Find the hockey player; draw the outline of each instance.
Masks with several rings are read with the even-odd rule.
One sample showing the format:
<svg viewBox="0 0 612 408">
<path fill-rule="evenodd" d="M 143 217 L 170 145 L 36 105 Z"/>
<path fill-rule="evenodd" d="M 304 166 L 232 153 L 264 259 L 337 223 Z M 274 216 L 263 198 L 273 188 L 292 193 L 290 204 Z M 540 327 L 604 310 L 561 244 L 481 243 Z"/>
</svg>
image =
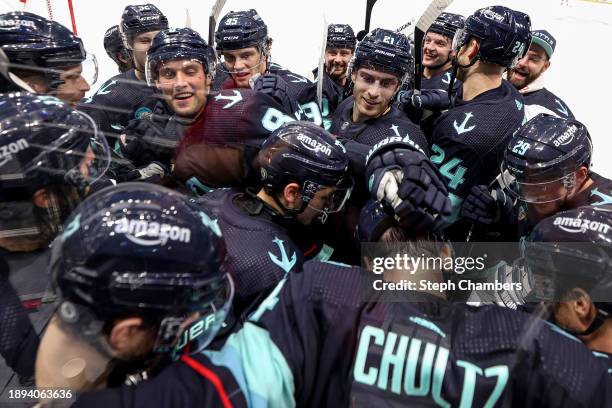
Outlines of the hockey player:
<svg viewBox="0 0 612 408">
<path fill-rule="evenodd" d="M 0 15 L 0 23 L 2 27 L 0 34 L 0 47 L 8 59 L 9 78 L 0 77 L 0 90 L 4 92 L 25 90 L 43 94 L 56 96 L 69 104 L 74 104 L 85 96 L 85 94 L 95 82 L 97 77 L 97 64 L 93 56 L 87 56 L 81 39 L 72 34 L 67 28 L 58 23 L 28 12 L 11 12 Z M 90 71 L 91 76 L 83 72 L 84 68 Z M 30 45 L 24 48 L 24 44 Z"/>
<path fill-rule="evenodd" d="M 312 121 L 318 125 L 323 124 L 323 120 L 330 112 L 324 112 L 323 116 L 314 98 L 316 85 L 306 78 L 285 69 L 279 65 L 271 62 L 271 52 L 272 40 L 268 35 L 268 30 L 266 25 L 254 9 L 245 11 L 229 12 L 220 21 L 215 36 L 216 51 L 221 61 L 219 68 L 220 74 L 213 84 L 213 92 L 222 89 L 247 88 L 251 87 L 250 82 L 260 75 L 271 74 L 279 77 L 286 83 L 290 97 L 296 100 L 300 106 L 298 114 L 300 119 Z"/>
<path fill-rule="evenodd" d="M 485 186 L 474 187 L 463 209 L 462 216 L 477 224 L 491 224 L 504 225 L 506 230 L 511 229 L 520 236 L 527 235 L 529 231 L 537 222 L 558 212 L 586 205 L 598 206 L 612 203 L 612 181 L 591 171 L 592 141 L 587 129 L 582 123 L 572 119 L 563 119 L 552 115 L 540 114 L 525 124 L 512 139 L 505 152 L 501 170 L 505 177 L 501 178 L 502 185 L 493 196 Z M 517 222 L 520 228 L 516 229 Z"/>
<path fill-rule="evenodd" d="M 372 289 L 379 276 L 356 267 L 313 261 L 305 263 L 302 273 L 288 274 L 239 331 L 231 335 L 221 350 L 209 350 L 172 365 L 149 382 L 137 386 L 80 395 L 76 407 L 117 406 L 144 407 L 154 403 L 158 406 L 206 406 L 217 404 L 239 407 L 251 406 L 254 401 L 269 407 L 320 406 L 332 407 L 367 406 L 533 406 L 604 407 L 610 403 L 610 381 L 605 364 L 594 357 L 586 347 L 537 317 L 492 305 L 479 308 L 444 300 L 443 296 L 419 289 L 397 293 Z M 437 241 L 396 242 L 412 234 L 406 230 L 396 233 L 383 233 L 387 242 L 401 245 L 408 257 L 422 257 L 424 253 L 447 257 L 448 244 Z M 422 265 L 416 272 L 432 282 L 442 279 L 442 270 Z M 410 273 L 391 266 L 387 272 Z M 572 372 L 572 381 L 568 381 L 567 372 Z"/>
<path fill-rule="evenodd" d="M 198 201 L 218 224 L 226 239 L 228 251 L 228 270 L 232 271 L 237 290 L 233 313 L 244 318 L 287 273 L 299 271 L 304 260 L 309 258 L 328 259 L 334 249 L 324 244 L 324 237 L 316 236 L 312 227 L 317 218 L 324 223 L 329 213 L 339 212 L 350 195 L 353 183 L 348 173 L 349 162 L 344 149 L 329 132 L 311 123 L 302 121 L 294 121 L 283 125 L 276 130 L 265 140 L 257 156 L 263 185 L 260 189 L 220 189 L 202 196 Z"/>
<path fill-rule="evenodd" d="M 423 78 L 421 84 L 421 89 L 439 89 L 448 90 L 452 72 L 452 65 L 453 55 L 452 42 L 455 35 L 456 31 L 464 27 L 465 20 L 463 16 L 456 14 L 443 12 L 438 17 L 431 25 L 427 31 L 423 44 Z M 455 88 L 461 87 L 460 81 L 456 81 Z"/>
<path fill-rule="evenodd" d="M 327 109 L 331 115 L 340 103 L 352 94 L 352 83 L 348 75 L 348 71 L 349 63 L 353 56 L 356 44 L 356 38 L 352 29 L 348 24 L 331 24 L 328 26 L 325 56 L 325 74 L 323 78 L 323 92 L 325 96 L 325 100 L 328 105 Z M 316 81 L 318 79 L 318 67 L 313 72 Z M 316 88 L 313 88 L 313 92 L 316 92 Z"/>
<path fill-rule="evenodd" d="M 353 55 L 356 44 L 356 39 L 352 28 L 346 24 L 329 24 L 328 29 L 327 40 L 325 54 L 325 68 L 326 72 L 332 80 L 345 91 L 350 81 L 347 75 L 349 63 Z"/>
<path fill-rule="evenodd" d="M 168 28 L 168 21 L 165 15 L 155 6 L 151 4 L 143 5 L 130 5 L 124 8 L 119 27 L 124 47 L 129 52 L 133 68 L 110 79 L 101 86 L 92 97 L 88 99 L 79 107 L 95 119 L 99 129 L 109 138 L 109 144 L 114 147 L 117 139 L 131 119 L 143 117 L 152 112 L 146 103 L 155 92 L 155 88 L 147 86 L 145 69 L 146 53 L 154 36 L 161 30 Z"/>
<path fill-rule="evenodd" d="M 73 392 L 142 381 L 153 375 L 156 364 L 162 364 L 165 357 L 199 352 L 210 343 L 226 319 L 233 297 L 233 284 L 223 264 L 226 253 L 223 238 L 217 226 L 187 198 L 169 189 L 144 183 L 126 183 L 120 186 L 107 188 L 89 196 L 67 221 L 64 231 L 53 246 L 49 269 L 59 300 L 59 306 L 42 339 L 36 360 L 36 385 L 40 388 L 51 387 L 69 389 Z"/>
<path fill-rule="evenodd" d="M 132 120 L 120 140 L 120 146 L 125 157 L 137 166 L 145 166 L 157 161 L 162 167 L 169 169 L 175 149 L 188 127 L 192 126 L 199 115 L 203 112 L 206 105 L 215 64 L 215 60 L 210 57 L 215 53 L 197 32 L 189 28 L 163 29 L 153 39 L 147 54 L 147 82 L 158 89 L 163 98 L 154 105 L 153 114 L 143 118 Z"/>
<path fill-rule="evenodd" d="M 330 131 L 342 139 L 347 139 L 366 145 L 372 146 L 389 136 L 407 137 L 426 151 L 427 142 L 419 128 L 408 119 L 402 111 L 393 106 L 394 96 L 409 76 L 412 65 L 412 57 L 408 40 L 403 34 L 381 29 L 375 29 L 360 42 L 356 50 L 350 69 L 351 79 L 354 85 L 352 97 L 343 101 L 334 114 Z"/>
<path fill-rule="evenodd" d="M 174 174 L 182 181 L 188 183 L 190 189 L 207 190 L 202 186 L 225 187 L 240 185 L 252 177 L 246 173 L 251 169 L 252 150 L 257 148 L 269 133 L 286 121 L 296 119 L 286 114 L 296 110 L 297 105 L 288 99 L 283 83 L 265 75 L 257 79 L 254 90 L 248 89 L 224 90 L 209 99 L 209 91 L 216 60 L 214 52 L 196 32 L 188 28 L 163 30 L 156 35 L 147 55 L 147 73 L 149 82 L 157 87 L 164 97 L 153 106 L 154 113 L 148 117 L 133 120 L 126 130 L 126 135 L 121 137 L 121 148 L 126 158 L 130 159 L 136 166 L 150 173 L 149 181 L 164 173 L 174 165 Z M 184 141 L 174 161 L 175 148 Z M 243 148 L 248 150 L 245 157 Z"/>
<path fill-rule="evenodd" d="M 551 58 L 555 49 L 556 41 L 554 37 L 546 30 L 537 30 L 532 32 L 533 39 L 528 52 L 516 65 L 514 68 L 508 71 L 508 79 L 519 91 L 523 95 L 526 105 L 540 105 L 561 117 L 570 118 L 575 118 L 568 106 L 558 97 L 544 87 L 544 78 L 543 74 L 549 69 L 551 62 Z"/>
<path fill-rule="evenodd" d="M 117 65 L 120 73 L 124 73 L 133 67 L 132 59 L 126 48 L 125 48 L 117 25 L 114 25 L 105 32 L 104 39 L 104 47 L 108 55 Z"/>
<path fill-rule="evenodd" d="M 0 272 L 0 333 L 0 352 L 9 366 L 23 379 L 33 376 L 34 360 L 38 343 L 38 335 L 45 326 L 53 310 L 53 306 L 42 302 L 46 297 L 49 284 L 45 271 L 48 260 L 48 244 L 60 232 L 64 221 L 86 193 L 97 186 L 109 164 L 109 149 L 89 118 L 65 105 L 61 100 L 52 97 L 21 93 L 0 95 Z M 9 384 L 9 373 L 4 366 L 0 372 L 4 384 Z M 21 299 L 31 308 L 30 319 L 21 305 Z"/>
<path fill-rule="evenodd" d="M 524 116 L 523 101 L 521 96 L 512 85 L 502 79 L 502 74 L 506 68 L 511 67 L 524 55 L 531 40 L 530 19 L 526 14 L 500 6 L 492 6 L 478 10 L 466 19 L 465 27 L 456 32 L 453 47 L 456 57 L 453 63 L 457 78 L 463 81 L 461 99 L 457 98 L 455 104 L 436 121 L 431 138 L 431 158 L 447 181 L 453 206 L 453 214 L 449 220 L 451 224 L 457 220 L 463 201 L 474 185 L 491 183 L 499 172 L 502 155 L 513 133 L 521 126 Z M 454 231 L 448 231 L 449 237 L 464 241 L 469 227 L 461 223 L 453 226 Z"/>
<path fill-rule="evenodd" d="M 603 357 L 612 369 L 612 321 L 610 317 L 612 310 L 612 266 L 611 262 L 612 248 L 612 208 L 609 204 L 601 206 L 587 206 L 560 212 L 539 222 L 530 235 L 524 250 L 523 264 L 535 284 L 534 300 L 544 300 L 550 305 L 551 319 L 556 324 L 571 334 L 578 337 L 596 356 Z"/>
</svg>

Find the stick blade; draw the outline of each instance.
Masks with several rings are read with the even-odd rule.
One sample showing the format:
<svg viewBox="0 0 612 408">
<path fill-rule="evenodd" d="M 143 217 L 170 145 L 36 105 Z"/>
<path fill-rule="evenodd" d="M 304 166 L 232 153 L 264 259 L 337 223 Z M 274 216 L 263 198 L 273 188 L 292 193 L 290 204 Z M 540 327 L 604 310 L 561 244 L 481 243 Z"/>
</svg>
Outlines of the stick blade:
<svg viewBox="0 0 612 408">
<path fill-rule="evenodd" d="M 440 14 L 451 4 L 453 0 L 433 0 L 422 15 L 416 24 L 416 28 L 421 30 L 424 34 L 427 30 Z"/>
</svg>

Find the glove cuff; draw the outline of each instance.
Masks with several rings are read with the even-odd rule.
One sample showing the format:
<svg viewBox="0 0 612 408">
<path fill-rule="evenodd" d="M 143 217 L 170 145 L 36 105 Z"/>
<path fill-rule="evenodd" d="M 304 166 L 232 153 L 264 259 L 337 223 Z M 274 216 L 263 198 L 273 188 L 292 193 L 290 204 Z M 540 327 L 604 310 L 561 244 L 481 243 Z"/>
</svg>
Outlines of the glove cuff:
<svg viewBox="0 0 612 408">
<path fill-rule="evenodd" d="M 424 152 L 420 146 L 411 139 L 410 140 L 409 134 L 403 137 L 399 136 L 388 137 L 375 144 L 367 153 L 365 162 L 367 167 L 372 159 L 377 156 L 383 154 L 388 151 L 399 148 L 408 150 L 418 152 L 426 156 L 425 152 Z"/>
</svg>

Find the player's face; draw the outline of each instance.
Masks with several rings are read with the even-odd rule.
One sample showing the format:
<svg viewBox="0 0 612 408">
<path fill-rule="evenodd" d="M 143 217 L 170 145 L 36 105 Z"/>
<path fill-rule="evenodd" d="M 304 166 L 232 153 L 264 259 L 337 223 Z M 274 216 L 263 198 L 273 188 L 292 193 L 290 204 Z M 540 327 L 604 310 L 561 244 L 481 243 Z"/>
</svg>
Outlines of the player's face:
<svg viewBox="0 0 612 408">
<path fill-rule="evenodd" d="M 249 88 L 249 79 L 256 74 L 264 74 L 267 67 L 266 60 L 266 56 L 259 51 L 257 47 L 249 47 L 241 49 L 224 51 L 222 55 L 225 68 L 230 74 L 235 83 L 238 88 Z"/>
<path fill-rule="evenodd" d="M 550 63 L 543 48 L 537 45 L 533 44 L 526 55 L 520 60 L 514 68 L 508 71 L 508 79 L 517 89 L 521 89 L 533 82 L 544 72 L 548 69 Z"/>
<path fill-rule="evenodd" d="M 449 62 L 451 50 L 451 44 L 452 40 L 445 36 L 437 33 L 429 32 L 425 37 L 423 45 L 423 66 L 429 68 L 434 68 L 439 67 Z"/>
<path fill-rule="evenodd" d="M 160 30 L 140 33 L 135 36 L 133 42 L 133 56 L 135 68 L 143 72 L 145 71 L 146 54 L 151 44 L 153 39 Z"/>
<path fill-rule="evenodd" d="M 315 218 L 321 215 L 321 213 L 328 204 L 331 196 L 333 195 L 336 190 L 334 187 L 324 187 L 319 190 L 308 204 L 305 209 L 302 213 L 298 214 L 297 219 L 301 224 L 306 225 L 310 225 Z"/>
<path fill-rule="evenodd" d="M 349 62 L 353 55 L 353 50 L 346 48 L 327 48 L 325 52 L 325 68 L 327 73 L 335 80 L 342 79 L 346 74 L 347 67 Z"/>
<path fill-rule="evenodd" d="M 161 89 L 165 101 L 177 116 L 188 118 L 195 118 L 201 111 L 205 105 L 210 86 L 210 78 L 206 74 L 202 65 L 199 61 L 189 60 L 176 60 L 163 63 L 159 69 L 159 77 L 156 83 L 157 87 Z"/>
<path fill-rule="evenodd" d="M 394 95 L 400 86 L 400 82 L 397 76 L 392 74 L 365 68 L 361 68 L 351 75 L 354 83 L 353 95 L 355 99 L 353 111 L 353 120 L 360 122 L 377 117 L 384 113 L 391 103 Z"/>
<path fill-rule="evenodd" d="M 90 90 L 90 86 L 82 75 L 83 68 L 81 63 L 77 65 L 66 69 L 61 72 L 59 79 L 64 82 L 57 87 L 57 97 L 70 104 L 74 104 L 83 98 L 86 92 Z"/>
</svg>

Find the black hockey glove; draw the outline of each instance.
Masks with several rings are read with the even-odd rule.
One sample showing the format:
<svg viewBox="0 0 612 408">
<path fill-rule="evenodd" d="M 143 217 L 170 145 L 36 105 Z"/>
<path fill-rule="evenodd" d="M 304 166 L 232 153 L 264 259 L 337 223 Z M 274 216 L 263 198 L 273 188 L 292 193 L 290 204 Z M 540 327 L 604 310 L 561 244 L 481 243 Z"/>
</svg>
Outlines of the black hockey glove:
<svg viewBox="0 0 612 408">
<path fill-rule="evenodd" d="M 418 151 L 397 147 L 369 158 L 367 165 L 368 188 L 373 197 L 380 201 L 385 199 L 393 208 L 400 226 L 416 231 L 436 231 L 444 225 L 445 219 L 452 212 L 447 188 L 437 169 L 425 155 Z"/>
<path fill-rule="evenodd" d="M 164 128 L 149 119 L 136 119 L 129 122 L 125 130 L 125 134 L 121 136 L 120 144 L 123 155 L 128 159 L 137 167 L 145 166 L 154 161 L 169 165 L 172 159 L 176 147 L 178 143 L 167 135 Z"/>
<path fill-rule="evenodd" d="M 407 115 L 411 118 L 415 118 L 419 120 L 424 120 L 434 112 L 439 112 L 448 109 L 450 105 L 450 102 L 448 92 L 440 89 L 423 89 L 420 94 L 414 94 L 414 90 L 405 91 L 400 93 L 398 100 L 402 104 Z"/>
<path fill-rule="evenodd" d="M 503 223 L 508 224 L 512 223 L 514 203 L 511 197 L 501 188 L 497 188 L 490 192 L 486 185 L 478 185 L 472 187 L 471 191 L 464 201 L 461 211 L 460 216 L 465 219 L 475 224 L 480 224 L 489 225 Z"/>
<path fill-rule="evenodd" d="M 169 174 L 168 168 L 162 164 L 158 162 L 152 162 L 147 165 L 130 171 L 121 175 L 121 176 L 117 178 L 117 182 L 140 181 L 148 182 L 153 183 L 159 183 L 165 175 Z"/>
<path fill-rule="evenodd" d="M 254 90 L 268 95 L 275 99 L 285 110 L 285 112 L 293 116 L 298 110 L 298 106 L 297 101 L 289 95 L 287 84 L 282 78 L 277 75 L 268 73 L 258 76 L 253 85 Z"/>
</svg>

